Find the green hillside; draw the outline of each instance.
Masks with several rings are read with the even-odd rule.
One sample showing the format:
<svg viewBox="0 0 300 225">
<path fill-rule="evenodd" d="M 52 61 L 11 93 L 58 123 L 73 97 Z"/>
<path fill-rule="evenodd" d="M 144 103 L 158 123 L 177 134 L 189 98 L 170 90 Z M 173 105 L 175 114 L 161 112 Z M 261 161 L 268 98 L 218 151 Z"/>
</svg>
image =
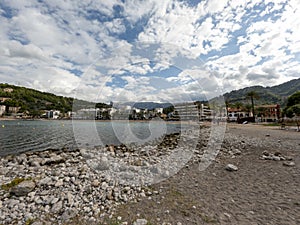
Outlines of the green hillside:
<svg viewBox="0 0 300 225">
<path fill-rule="evenodd" d="M 40 115 L 42 110 L 50 110 L 54 109 L 66 113 L 64 112 L 72 111 L 72 107 L 74 99 L 69 97 L 58 96 L 51 93 L 43 92 L 28 88 L 7 84 L 0 84 L 0 97 L 11 98 L 0 103 L 7 106 L 17 106 L 22 108 L 18 112 L 23 112 L 27 111 L 31 115 Z M 81 100 L 76 100 L 76 106 L 84 108 L 85 107 L 91 106 L 95 107 L 95 103 L 93 103 Z M 102 103 L 98 103 L 97 106 L 108 106 Z M 6 89 L 12 89 L 13 91 L 9 91 Z"/>
<path fill-rule="evenodd" d="M 246 98 L 247 93 L 251 91 L 255 91 L 258 95 L 260 99 L 255 99 L 256 105 L 265 104 L 281 104 L 279 105 L 284 106 L 286 105 L 286 101 L 289 96 L 300 90 L 300 79 L 295 79 L 279 85 L 278 85 L 270 87 L 256 86 L 247 87 L 242 89 L 232 91 L 228 93 L 224 94 L 224 97 L 229 103 L 234 104 L 238 102 L 245 104 L 249 104 L 250 100 Z"/>
<path fill-rule="evenodd" d="M 270 89 L 271 92 L 275 93 L 280 96 L 286 98 L 291 95 L 298 91 L 300 91 L 300 79 L 296 79 L 292 80 L 282 84 L 275 86 L 267 88 Z"/>
</svg>

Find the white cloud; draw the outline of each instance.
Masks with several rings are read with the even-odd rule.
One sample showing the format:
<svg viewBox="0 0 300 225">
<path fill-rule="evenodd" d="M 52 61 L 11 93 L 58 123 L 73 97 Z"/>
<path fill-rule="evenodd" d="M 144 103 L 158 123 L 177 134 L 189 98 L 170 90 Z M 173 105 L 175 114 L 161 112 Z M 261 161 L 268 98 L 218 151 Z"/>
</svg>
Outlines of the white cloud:
<svg viewBox="0 0 300 225">
<path fill-rule="evenodd" d="M 24 45 L 21 44 L 17 41 L 10 41 L 3 44 L 1 45 L 0 50 L 3 56 L 4 55 L 5 56 L 15 58 L 13 57 L 26 58 L 32 59 L 33 58 L 42 60 L 46 60 L 45 52 L 43 50 L 36 46 L 32 44 Z"/>
<path fill-rule="evenodd" d="M 194 7 L 183 1 L 171 0 L 123 1 L 119 0 L 105 1 L 67 1 L 52 0 L 40 2 L 36 1 L 11 1 L 5 0 L 1 2 L 0 13 L 0 76 L 2 82 L 16 83 L 58 94 L 72 95 L 77 91 L 78 98 L 107 100 L 122 99 L 169 99 L 173 96 L 189 95 L 194 98 L 197 94 L 197 86 L 188 76 L 206 87 L 204 91 L 208 96 L 214 96 L 216 84 L 229 90 L 256 84 L 277 84 L 299 76 L 300 46 L 299 30 L 300 26 L 299 0 L 285 1 L 281 0 L 275 1 L 219 1 L 215 0 L 201 1 Z M 160 79 L 145 80 L 148 73 L 157 73 L 158 77 L 161 71 L 171 66 L 176 66 L 183 71 L 160 82 L 166 89 L 161 91 L 153 85 Z M 127 87 L 105 86 L 106 81 L 112 81 L 112 76 L 120 76 L 127 81 Z M 173 87 L 167 88 L 167 84 L 180 85 L 177 89 Z M 204 58 L 206 68 L 203 69 L 200 58 Z M 99 98 L 99 89 L 103 90 L 103 95 Z M 138 43 L 129 43 L 136 37 Z M 5 15 L 8 8 L 11 16 Z M 150 43 L 157 44 L 152 47 Z"/>
</svg>

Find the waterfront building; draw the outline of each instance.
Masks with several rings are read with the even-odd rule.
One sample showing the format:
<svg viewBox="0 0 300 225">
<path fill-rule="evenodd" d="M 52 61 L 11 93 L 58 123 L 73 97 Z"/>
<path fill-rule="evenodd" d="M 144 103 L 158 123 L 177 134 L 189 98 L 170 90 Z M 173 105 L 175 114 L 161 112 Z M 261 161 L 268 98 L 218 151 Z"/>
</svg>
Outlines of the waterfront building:
<svg viewBox="0 0 300 225">
<path fill-rule="evenodd" d="M 4 115 L 6 110 L 6 106 L 4 105 L 0 105 L 0 116 Z"/>
</svg>

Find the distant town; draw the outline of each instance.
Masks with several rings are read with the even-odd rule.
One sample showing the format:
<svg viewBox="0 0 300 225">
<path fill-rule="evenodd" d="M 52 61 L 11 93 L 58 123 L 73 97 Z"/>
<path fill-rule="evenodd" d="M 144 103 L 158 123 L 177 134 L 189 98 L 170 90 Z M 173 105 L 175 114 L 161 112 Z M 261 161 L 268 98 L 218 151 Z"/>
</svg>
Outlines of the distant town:
<svg viewBox="0 0 300 225">
<path fill-rule="evenodd" d="M 115 104 L 112 102 L 108 104 L 101 103 L 92 105 L 76 104 L 76 107 L 70 107 L 71 99 L 68 104 L 64 106 L 63 110 L 57 109 L 52 102 L 43 103 L 47 109 L 31 110 L 29 108 L 36 103 L 42 104 L 42 100 L 31 100 L 30 107 L 26 106 L 22 101 L 18 101 L 8 96 L 13 96 L 14 88 L 4 86 L 0 91 L 0 112 L 0 117 L 5 119 L 47 119 L 52 120 L 65 119 L 88 120 L 150 120 L 154 118 L 159 118 L 166 121 L 193 120 L 196 121 L 223 121 L 243 123 L 248 122 L 278 122 L 292 118 L 299 118 L 300 113 L 299 101 L 299 92 L 297 92 L 288 99 L 288 103 L 283 110 L 279 104 L 271 104 L 255 105 L 255 99 L 259 99 L 259 95 L 254 91 L 249 91 L 245 96 L 248 101 L 247 105 L 240 102 L 231 103 L 229 100 L 223 98 L 223 102 L 217 99 L 204 102 L 199 101 L 191 102 L 185 102 L 162 107 L 146 108 L 137 107 L 135 104 Z M 64 105 L 61 102 L 58 106 Z M 28 99 L 30 97 L 23 95 Z"/>
</svg>

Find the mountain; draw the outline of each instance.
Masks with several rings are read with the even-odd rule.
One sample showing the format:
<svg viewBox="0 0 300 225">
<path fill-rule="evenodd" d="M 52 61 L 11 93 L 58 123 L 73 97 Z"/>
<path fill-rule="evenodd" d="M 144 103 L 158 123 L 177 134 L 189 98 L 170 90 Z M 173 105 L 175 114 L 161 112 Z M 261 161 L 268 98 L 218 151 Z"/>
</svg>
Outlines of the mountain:
<svg viewBox="0 0 300 225">
<path fill-rule="evenodd" d="M 139 109 L 147 109 L 151 110 L 157 108 L 167 108 L 173 105 L 170 103 L 165 103 L 149 102 L 127 102 L 125 105 L 131 106 Z"/>
<path fill-rule="evenodd" d="M 279 85 L 275 86 L 269 88 L 271 92 L 272 92 L 284 97 L 287 97 L 291 95 L 300 90 L 300 77 L 299 79 L 295 79 Z"/>
<path fill-rule="evenodd" d="M 256 105 L 265 104 L 280 104 L 282 107 L 286 105 L 286 101 L 289 96 L 300 90 L 300 77 L 299 79 L 295 79 L 284 83 L 282 84 L 270 87 L 256 86 L 247 87 L 242 89 L 232 91 L 223 95 L 225 99 L 226 100 L 231 104 L 235 103 L 240 102 L 244 104 L 249 104 L 250 100 L 246 98 L 247 93 L 251 91 L 255 91 L 258 95 L 260 99 L 255 99 L 255 103 Z M 210 101 L 213 101 L 217 99 L 218 98 L 215 98 Z"/>
</svg>

